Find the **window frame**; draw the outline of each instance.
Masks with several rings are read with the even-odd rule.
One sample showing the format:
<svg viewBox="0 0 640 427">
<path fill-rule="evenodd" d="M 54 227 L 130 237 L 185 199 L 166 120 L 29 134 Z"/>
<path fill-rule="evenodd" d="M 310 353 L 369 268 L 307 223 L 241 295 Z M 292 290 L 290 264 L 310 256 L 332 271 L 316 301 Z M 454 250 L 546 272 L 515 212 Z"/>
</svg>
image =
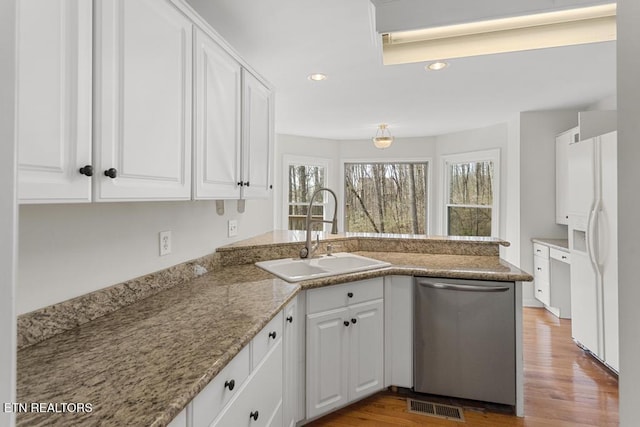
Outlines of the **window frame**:
<svg viewBox="0 0 640 427">
<path fill-rule="evenodd" d="M 283 230 L 289 230 L 289 195 L 288 191 L 289 187 L 289 167 L 292 165 L 300 165 L 321 167 L 325 170 L 323 187 L 328 187 L 331 160 L 327 158 L 284 154 L 282 164 L 282 198 L 281 202 L 282 210 L 281 220 Z M 328 196 L 327 192 L 322 192 L 322 203 L 315 203 L 323 205 L 323 216 L 325 220 L 330 219 L 326 211 L 330 209 Z M 324 223 L 323 231 L 329 231 L 328 225 Z"/>
<path fill-rule="evenodd" d="M 433 209 L 432 205 L 433 195 L 433 162 L 432 157 L 416 157 L 412 158 L 398 157 L 383 158 L 373 157 L 365 158 L 340 158 L 340 175 L 339 194 L 339 208 L 340 228 L 345 231 L 346 217 L 345 201 L 346 201 L 344 192 L 345 184 L 345 165 L 352 163 L 419 163 L 427 163 L 427 172 L 426 176 L 427 180 L 426 186 L 427 196 L 425 200 L 426 204 L 425 220 L 425 235 L 430 235 L 432 227 Z"/>
<path fill-rule="evenodd" d="M 501 153 L 499 148 L 493 149 L 444 155 L 441 156 L 442 162 L 442 191 L 440 199 L 441 203 L 441 213 L 442 217 L 441 226 L 441 234 L 448 237 L 448 209 L 451 204 L 449 203 L 450 185 L 450 176 L 449 169 L 451 164 L 492 161 L 493 162 L 494 172 L 492 190 L 493 202 L 491 206 L 492 211 L 491 224 L 491 237 L 499 237 L 500 213 L 500 171 L 501 165 L 500 161 Z M 482 236 L 469 236 L 472 237 L 484 237 Z M 465 205 L 453 205 L 465 207 Z"/>
</svg>

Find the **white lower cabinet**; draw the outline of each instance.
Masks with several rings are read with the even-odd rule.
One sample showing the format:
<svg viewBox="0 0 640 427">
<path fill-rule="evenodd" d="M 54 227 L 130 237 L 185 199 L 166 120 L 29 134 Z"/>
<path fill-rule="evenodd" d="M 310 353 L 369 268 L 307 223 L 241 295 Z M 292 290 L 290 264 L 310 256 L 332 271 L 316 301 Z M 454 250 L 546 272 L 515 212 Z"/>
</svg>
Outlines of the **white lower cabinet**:
<svg viewBox="0 0 640 427">
<path fill-rule="evenodd" d="M 283 354 L 282 339 L 278 339 L 275 345 L 251 375 L 246 383 L 231 402 L 219 415 L 211 425 L 223 427 L 228 426 L 238 427 L 245 426 L 249 427 L 268 426 L 282 426 L 282 399 L 283 381 L 282 372 Z"/>
<path fill-rule="evenodd" d="M 245 346 L 205 388 L 196 396 L 187 408 L 187 427 L 232 426 L 246 426 L 250 427 L 267 426 L 283 426 L 283 313 L 280 312 L 256 335 L 249 345 Z"/>
<path fill-rule="evenodd" d="M 384 280 L 384 309 L 385 320 L 384 324 L 385 338 L 385 386 L 395 386 L 409 388 L 413 387 L 413 291 L 413 276 L 386 276 Z"/>
<path fill-rule="evenodd" d="M 298 421 L 302 419 L 305 415 L 299 415 L 298 409 L 300 400 L 304 401 L 303 388 L 300 387 L 300 372 L 299 367 L 301 363 L 304 363 L 304 354 L 300 348 L 301 339 L 300 335 L 304 333 L 304 314 L 301 315 L 300 310 L 299 296 L 296 296 L 284 309 L 283 352 L 283 427 L 295 427 Z"/>
<path fill-rule="evenodd" d="M 307 292 L 307 312 L 306 383 L 307 419 L 311 419 L 382 389 L 384 385 L 383 377 L 384 359 L 384 334 L 383 278 L 377 278 L 311 290 Z"/>
</svg>

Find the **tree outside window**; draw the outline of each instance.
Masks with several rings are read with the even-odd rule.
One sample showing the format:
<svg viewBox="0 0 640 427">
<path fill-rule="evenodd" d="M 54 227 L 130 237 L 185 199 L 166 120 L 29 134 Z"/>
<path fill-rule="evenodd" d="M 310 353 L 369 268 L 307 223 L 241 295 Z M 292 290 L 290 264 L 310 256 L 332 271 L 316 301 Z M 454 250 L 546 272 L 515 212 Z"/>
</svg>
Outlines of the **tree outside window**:
<svg viewBox="0 0 640 427">
<path fill-rule="evenodd" d="M 288 230 L 305 230 L 307 212 L 308 212 L 309 199 L 316 189 L 320 188 L 325 186 L 325 167 L 316 165 L 300 164 L 289 164 L 288 173 L 289 178 L 288 197 Z M 312 205 L 312 218 L 317 219 L 323 219 L 325 210 L 324 193 L 321 198 L 319 194 Z"/>
<path fill-rule="evenodd" d="M 356 232 L 392 233 L 403 234 L 426 234 L 427 208 L 427 183 L 428 163 L 345 163 L 345 174 L 344 202 L 345 210 L 345 231 Z"/>
<path fill-rule="evenodd" d="M 447 235 L 456 236 L 491 236 L 494 219 L 494 200 L 495 176 L 493 160 L 484 160 L 480 161 L 447 162 L 447 178 L 448 185 L 446 209 L 446 225 Z"/>
</svg>

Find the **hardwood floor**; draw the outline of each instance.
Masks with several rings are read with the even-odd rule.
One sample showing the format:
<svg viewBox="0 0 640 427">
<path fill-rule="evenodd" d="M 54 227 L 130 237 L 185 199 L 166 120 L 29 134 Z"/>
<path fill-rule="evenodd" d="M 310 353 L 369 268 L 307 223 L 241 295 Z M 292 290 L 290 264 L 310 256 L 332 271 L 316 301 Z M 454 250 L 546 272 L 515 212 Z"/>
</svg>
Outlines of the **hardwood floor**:
<svg viewBox="0 0 640 427">
<path fill-rule="evenodd" d="M 523 317 L 525 418 L 521 418 L 479 408 L 464 407 L 465 423 L 439 419 L 407 412 L 406 396 L 386 390 L 307 425 L 316 427 L 321 426 L 351 427 L 356 426 L 462 426 L 495 427 L 508 426 L 545 427 L 594 426 L 601 427 L 618 425 L 618 384 L 617 377 L 577 347 L 571 339 L 571 321 L 558 319 L 544 309 L 525 308 Z"/>
</svg>

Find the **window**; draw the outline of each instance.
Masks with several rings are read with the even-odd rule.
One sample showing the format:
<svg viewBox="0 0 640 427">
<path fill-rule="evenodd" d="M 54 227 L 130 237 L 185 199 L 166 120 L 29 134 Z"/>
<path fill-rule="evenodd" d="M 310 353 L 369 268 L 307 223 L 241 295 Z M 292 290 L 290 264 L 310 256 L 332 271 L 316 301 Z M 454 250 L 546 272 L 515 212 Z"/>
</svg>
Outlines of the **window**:
<svg viewBox="0 0 640 427">
<path fill-rule="evenodd" d="M 465 155 L 449 156 L 445 157 L 445 215 L 445 226 L 446 234 L 452 236 L 491 236 L 497 234 L 497 169 L 499 154 L 497 150 L 481 153 L 470 153 Z"/>
<path fill-rule="evenodd" d="M 292 161 L 287 164 L 288 181 L 287 212 L 286 210 L 287 228 L 290 230 L 305 230 L 307 212 L 310 198 L 314 191 L 318 188 L 325 187 L 326 177 L 326 166 L 310 164 L 301 162 Z M 312 212 L 312 218 L 317 219 L 324 219 L 326 200 L 326 193 L 322 193 L 322 196 L 317 196 L 313 203 Z M 316 223 L 320 228 L 322 223 Z"/>
<path fill-rule="evenodd" d="M 419 163 L 345 163 L 344 169 L 345 173 L 344 203 L 345 209 L 345 230 L 353 232 L 365 232 L 411 234 L 426 234 L 427 212 L 427 189 L 428 161 Z"/>
</svg>

